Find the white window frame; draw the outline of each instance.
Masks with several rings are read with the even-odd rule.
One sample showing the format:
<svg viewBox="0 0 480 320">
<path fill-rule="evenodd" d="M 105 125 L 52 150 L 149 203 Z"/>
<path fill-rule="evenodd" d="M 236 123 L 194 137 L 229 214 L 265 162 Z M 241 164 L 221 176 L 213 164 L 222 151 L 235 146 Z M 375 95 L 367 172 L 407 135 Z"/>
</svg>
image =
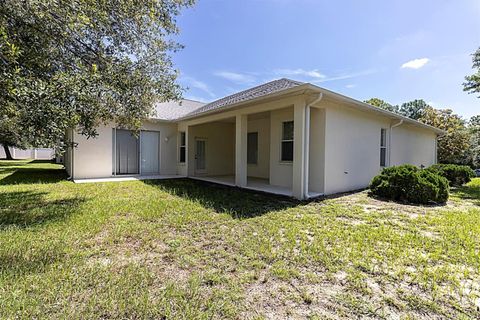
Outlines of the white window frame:
<svg viewBox="0 0 480 320">
<path fill-rule="evenodd" d="M 281 133 L 280 152 L 280 162 L 283 163 L 289 164 L 293 163 L 294 153 L 294 121 L 292 120 L 286 120 L 281 122 Z M 292 142 L 292 160 L 283 160 L 282 155 L 283 157 L 283 146 L 284 142 Z M 290 123 L 290 121 L 293 125 L 292 139 L 284 139 L 284 127 L 285 123 Z"/>
<path fill-rule="evenodd" d="M 383 168 L 388 166 L 388 129 L 384 128 L 381 128 L 380 133 L 380 167 L 382 167 Z M 384 150 L 384 162 L 382 165 L 382 150 Z"/>
<path fill-rule="evenodd" d="M 184 131 L 180 131 L 179 134 L 179 139 L 178 158 L 178 162 L 181 164 L 185 164 L 186 162 L 187 155 L 186 152 L 186 132 Z M 185 151 L 183 151 L 185 155 L 184 157 L 184 161 L 181 160 L 181 157 L 182 149 Z M 184 138 L 184 142 L 182 145 L 182 135 L 184 135 L 185 139 Z"/>
</svg>

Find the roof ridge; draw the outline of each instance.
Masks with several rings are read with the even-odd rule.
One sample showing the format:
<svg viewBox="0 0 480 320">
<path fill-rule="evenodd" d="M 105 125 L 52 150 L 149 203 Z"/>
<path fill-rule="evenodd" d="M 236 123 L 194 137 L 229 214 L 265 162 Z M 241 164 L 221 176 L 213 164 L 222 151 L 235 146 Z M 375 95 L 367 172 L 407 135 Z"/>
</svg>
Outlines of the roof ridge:
<svg viewBox="0 0 480 320">
<path fill-rule="evenodd" d="M 285 78 L 280 78 L 241 91 L 221 98 L 208 103 L 201 107 L 196 110 L 194 110 L 184 116 L 186 117 L 194 115 L 198 115 L 208 111 L 218 110 L 235 103 L 246 101 L 284 90 L 292 88 L 303 84 L 305 83 Z"/>
</svg>

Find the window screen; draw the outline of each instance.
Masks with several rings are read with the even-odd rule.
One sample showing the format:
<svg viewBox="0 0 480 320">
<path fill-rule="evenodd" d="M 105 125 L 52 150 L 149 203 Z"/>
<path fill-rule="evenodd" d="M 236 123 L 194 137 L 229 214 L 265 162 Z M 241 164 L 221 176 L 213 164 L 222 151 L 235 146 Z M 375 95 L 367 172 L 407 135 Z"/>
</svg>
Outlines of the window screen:
<svg viewBox="0 0 480 320">
<path fill-rule="evenodd" d="M 386 136 L 386 129 L 382 128 L 381 130 L 380 141 L 380 166 L 385 167 L 386 165 L 386 153 L 387 149 Z"/>
<path fill-rule="evenodd" d="M 250 164 L 257 164 L 258 160 L 258 133 L 256 132 L 249 132 L 247 136 L 247 163 Z"/>
<path fill-rule="evenodd" d="M 180 132 L 180 136 L 179 153 L 179 162 L 181 163 L 185 163 L 186 159 L 186 137 L 185 132 Z"/>
<path fill-rule="evenodd" d="M 282 131 L 281 154 L 281 161 L 293 161 L 293 152 L 294 144 L 293 137 L 294 127 L 294 123 L 293 121 L 289 121 L 287 122 L 283 122 L 282 125 Z"/>
</svg>

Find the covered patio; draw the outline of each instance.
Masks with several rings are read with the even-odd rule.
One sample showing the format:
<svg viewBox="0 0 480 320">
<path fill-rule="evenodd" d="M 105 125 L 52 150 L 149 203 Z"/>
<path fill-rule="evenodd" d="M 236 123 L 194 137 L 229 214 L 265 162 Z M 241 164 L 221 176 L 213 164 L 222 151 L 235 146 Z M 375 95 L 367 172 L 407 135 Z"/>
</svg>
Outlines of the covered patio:
<svg viewBox="0 0 480 320">
<path fill-rule="evenodd" d="M 322 137 L 315 130 L 316 137 L 310 137 L 309 119 L 316 116 L 311 113 L 306 96 L 292 96 L 255 104 L 239 109 L 210 115 L 200 118 L 182 121 L 179 125 L 179 131 L 185 132 L 187 160 L 184 165 L 186 174 L 189 178 L 264 192 L 304 199 L 322 195 L 323 178 L 308 180 L 311 175 L 323 175 L 323 170 L 315 170 L 312 174 L 309 169 L 309 159 L 314 160 L 317 168 L 322 162 L 317 153 L 310 157 L 307 148 L 310 138 L 314 139 L 315 143 L 321 143 Z"/>
<path fill-rule="evenodd" d="M 280 195 L 288 196 L 292 196 L 292 191 L 289 187 L 275 186 L 270 184 L 268 179 L 257 178 L 253 177 L 247 177 L 247 185 L 242 188 L 247 189 L 258 191 L 270 193 Z M 196 177 L 189 177 L 194 179 L 214 183 L 235 187 L 235 175 L 229 176 L 218 176 Z"/>
</svg>

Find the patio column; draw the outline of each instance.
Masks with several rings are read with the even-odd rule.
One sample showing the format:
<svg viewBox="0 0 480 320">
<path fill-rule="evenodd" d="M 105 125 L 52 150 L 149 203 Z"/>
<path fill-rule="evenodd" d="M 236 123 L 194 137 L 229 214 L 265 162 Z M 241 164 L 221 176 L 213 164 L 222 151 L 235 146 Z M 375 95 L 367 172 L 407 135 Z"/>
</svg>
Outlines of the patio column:
<svg viewBox="0 0 480 320">
<path fill-rule="evenodd" d="M 193 169 L 193 164 L 190 164 L 189 157 L 190 150 L 189 145 L 189 127 L 187 124 L 185 127 L 185 176 L 190 176 L 190 167 L 191 165 Z"/>
<path fill-rule="evenodd" d="M 247 115 L 237 115 L 236 118 L 235 143 L 235 185 L 239 187 L 245 187 L 247 184 L 247 119 Z"/>
<path fill-rule="evenodd" d="M 293 168 L 292 191 L 293 196 L 298 199 L 305 199 L 305 189 L 304 191 L 305 183 L 305 120 L 306 104 L 305 100 L 301 99 L 294 103 L 294 143 Z"/>
</svg>

